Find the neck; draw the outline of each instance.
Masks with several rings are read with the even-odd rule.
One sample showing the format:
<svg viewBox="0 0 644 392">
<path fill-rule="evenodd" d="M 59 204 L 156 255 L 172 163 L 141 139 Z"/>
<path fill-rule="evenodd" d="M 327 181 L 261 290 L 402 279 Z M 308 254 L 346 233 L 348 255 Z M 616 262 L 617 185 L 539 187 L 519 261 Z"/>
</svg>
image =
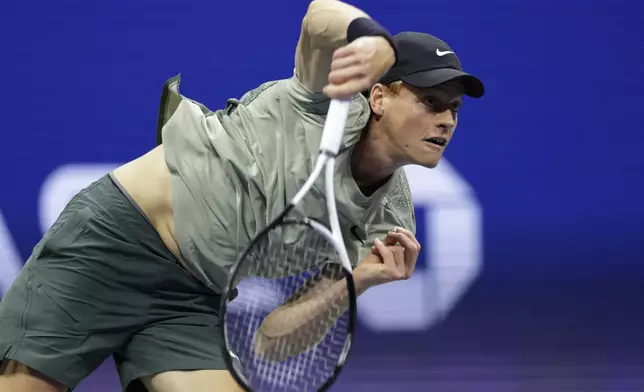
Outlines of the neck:
<svg viewBox="0 0 644 392">
<path fill-rule="evenodd" d="M 371 123 L 363 132 L 353 151 L 351 159 L 351 166 L 354 179 L 356 183 L 363 193 L 368 196 L 384 185 L 389 178 L 398 168 L 402 166 L 389 147 L 391 144 L 387 137 L 373 128 Z"/>
</svg>

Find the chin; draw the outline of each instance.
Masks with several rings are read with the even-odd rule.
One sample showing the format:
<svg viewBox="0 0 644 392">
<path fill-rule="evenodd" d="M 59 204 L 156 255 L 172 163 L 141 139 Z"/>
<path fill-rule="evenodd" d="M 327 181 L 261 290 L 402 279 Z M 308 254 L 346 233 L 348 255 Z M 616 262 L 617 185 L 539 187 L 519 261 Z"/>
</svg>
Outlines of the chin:
<svg viewBox="0 0 644 392">
<path fill-rule="evenodd" d="M 432 169 L 436 167 L 437 167 L 441 157 L 425 157 L 424 159 L 415 161 L 415 164 L 422 166 L 426 168 Z"/>
<path fill-rule="evenodd" d="M 424 149 L 420 151 L 416 151 L 412 154 L 407 155 L 406 164 L 417 165 L 427 168 L 432 169 L 436 167 L 439 163 L 442 156 L 442 150 L 441 152 L 430 150 L 430 151 Z"/>
<path fill-rule="evenodd" d="M 423 166 L 423 167 L 431 169 L 436 168 L 438 164 L 440 162 L 436 160 L 436 161 L 427 162 L 421 165 Z"/>
</svg>

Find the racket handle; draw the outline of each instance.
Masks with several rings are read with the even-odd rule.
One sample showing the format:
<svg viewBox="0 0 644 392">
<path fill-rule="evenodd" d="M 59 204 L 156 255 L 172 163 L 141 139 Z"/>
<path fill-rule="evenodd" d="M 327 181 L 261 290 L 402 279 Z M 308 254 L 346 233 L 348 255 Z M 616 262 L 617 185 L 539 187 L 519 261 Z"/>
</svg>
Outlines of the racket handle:
<svg viewBox="0 0 644 392">
<path fill-rule="evenodd" d="M 332 99 L 330 104 L 326 119 L 320 144 L 320 152 L 325 152 L 334 156 L 338 153 L 344 132 L 349 111 L 351 100 L 342 100 Z"/>
</svg>

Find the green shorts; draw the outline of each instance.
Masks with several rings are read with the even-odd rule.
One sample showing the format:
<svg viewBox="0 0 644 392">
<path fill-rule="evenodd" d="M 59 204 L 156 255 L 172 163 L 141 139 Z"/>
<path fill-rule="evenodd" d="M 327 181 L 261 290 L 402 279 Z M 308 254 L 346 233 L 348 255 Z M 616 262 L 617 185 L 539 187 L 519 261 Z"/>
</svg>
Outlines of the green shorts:
<svg viewBox="0 0 644 392">
<path fill-rule="evenodd" d="M 113 355 L 124 391 L 145 391 L 139 377 L 174 370 L 224 369 L 218 312 L 221 297 L 208 289 L 179 265 L 176 259 L 165 246 L 150 222 L 111 176 L 105 176 L 76 195 L 37 246 L 17 278 L 0 303 L 0 358 L 16 360 L 38 371 L 71 389 L 100 365 L 109 355 Z"/>
</svg>

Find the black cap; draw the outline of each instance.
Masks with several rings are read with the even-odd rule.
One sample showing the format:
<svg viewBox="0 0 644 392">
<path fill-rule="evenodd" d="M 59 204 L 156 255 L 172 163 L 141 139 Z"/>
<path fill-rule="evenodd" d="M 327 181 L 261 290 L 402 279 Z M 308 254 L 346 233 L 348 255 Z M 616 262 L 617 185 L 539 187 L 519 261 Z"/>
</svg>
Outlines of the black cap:
<svg viewBox="0 0 644 392">
<path fill-rule="evenodd" d="M 477 78 L 464 72 L 460 62 L 453 50 L 443 41 L 429 34 L 414 32 L 402 32 L 392 38 L 397 51 L 396 64 L 383 76 L 379 82 L 385 84 L 400 80 L 414 87 L 423 88 L 432 87 L 453 80 L 457 80 L 463 84 L 465 94 L 475 98 L 481 98 L 484 93 L 484 84 Z"/>
</svg>

